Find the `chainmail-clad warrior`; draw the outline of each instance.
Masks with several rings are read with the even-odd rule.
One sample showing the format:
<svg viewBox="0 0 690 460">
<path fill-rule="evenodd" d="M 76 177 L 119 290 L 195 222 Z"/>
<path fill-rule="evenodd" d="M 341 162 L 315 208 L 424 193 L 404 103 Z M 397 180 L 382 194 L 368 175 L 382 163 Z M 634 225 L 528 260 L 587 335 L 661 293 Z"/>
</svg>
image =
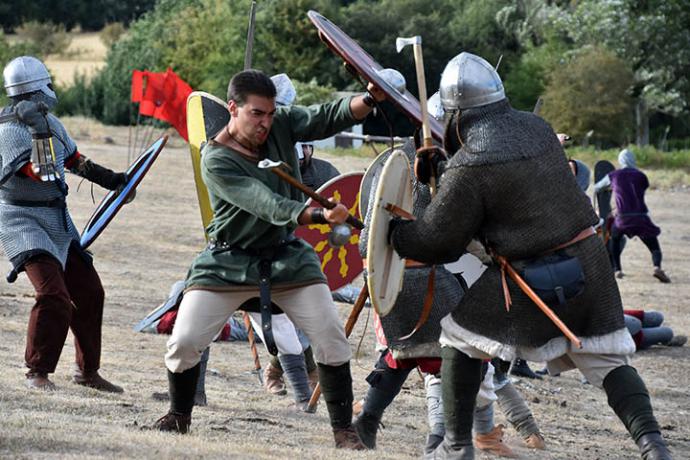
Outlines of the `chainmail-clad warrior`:
<svg viewBox="0 0 690 460">
<path fill-rule="evenodd" d="M 289 164 L 293 178 L 300 179 L 293 143 L 327 137 L 354 124 L 368 115 L 374 105 L 373 98 L 382 100 L 385 96 L 370 84 L 371 95 L 342 98 L 323 105 L 307 107 L 275 107 L 276 89 L 270 78 L 260 71 L 246 69 L 232 77 L 228 89 L 228 106 L 231 116 L 229 124 L 203 148 L 202 177 L 207 186 L 214 216 L 208 228 L 210 245 L 196 257 L 189 271 L 184 294 L 165 358 L 168 374 L 171 403 L 169 412 L 155 423 L 155 429 L 185 433 L 189 429 L 201 353 L 221 329 L 229 316 L 246 300 L 258 297 L 267 308 L 274 301 L 307 336 L 314 347 L 321 384 L 337 448 L 364 449 L 352 425 L 352 381 L 349 364 L 351 351 L 316 254 L 311 246 L 294 236 L 293 231 L 299 225 L 314 223 L 344 223 L 349 213 L 342 203 L 329 210 L 305 206 L 303 194 L 268 170 L 259 168 L 257 163 L 264 158 Z"/>
<path fill-rule="evenodd" d="M 509 362 L 518 356 L 529 360 L 546 361 L 551 372 L 577 367 L 595 387 L 604 387 L 610 405 L 638 444 L 643 459 L 671 459 L 652 409 L 650 398 L 644 383 L 629 361 L 635 347 L 624 325 L 620 295 L 602 242 L 591 228 L 599 221 L 570 171 L 562 147 L 550 126 L 536 115 L 512 109 L 504 93 L 502 82 L 492 66 L 480 57 L 463 52 L 450 61 L 442 74 L 440 90 L 443 107 L 449 114 L 443 147 L 454 154 L 445 167 L 438 193 L 421 217 L 414 222 L 392 221 L 391 242 L 400 255 L 431 264 L 457 260 L 473 237 L 480 239 L 490 253 L 505 257 L 529 282 L 549 272 L 559 275 L 541 287 L 540 294 L 565 324 L 582 340 L 582 349 L 576 349 L 509 277 L 503 275 L 498 263 L 487 268 L 442 323 L 442 385 L 445 414 L 445 439 L 429 458 L 473 459 L 472 424 L 475 399 L 480 383 L 482 359 L 497 357 Z M 417 172 L 433 170 L 439 151 L 419 151 Z"/>
<path fill-rule="evenodd" d="M 365 398 L 361 413 L 355 422 L 355 426 L 367 448 L 375 448 L 377 430 L 384 412 L 397 395 L 410 372 L 418 365 L 422 371 L 434 374 L 439 372 L 440 347 L 438 340 L 440 333 L 440 321 L 458 303 L 462 296 L 462 286 L 454 276 L 441 265 L 435 267 L 435 279 L 432 308 L 428 320 L 411 338 L 404 340 L 399 339 L 412 331 L 422 312 L 427 292 L 427 284 L 432 269 L 431 265 L 407 259 L 404 273 L 402 288 L 390 313 L 383 317 L 377 317 L 377 324 L 381 326 L 377 333 L 386 336 L 378 341 L 385 342 L 386 349 L 377 362 L 374 370 L 367 378 L 370 387 Z M 378 185 L 385 158 L 373 165 L 380 170 L 375 172 L 369 193 L 368 207 L 365 219 L 365 227 L 360 234 L 359 248 L 362 257 L 366 259 L 370 224 L 375 203 L 373 195 Z M 432 199 L 428 186 L 413 179 L 413 206 L 412 213 L 419 217 Z M 415 154 L 414 142 L 410 140 L 402 148 L 412 165 Z M 390 150 L 388 156 L 394 151 Z"/>
<path fill-rule="evenodd" d="M 412 331 L 421 313 L 427 292 L 431 266 L 408 259 L 401 290 L 388 316 L 376 318 L 377 342 L 383 350 L 372 372 L 367 378 L 370 387 L 364 400 L 361 412 L 354 424 L 363 442 L 371 449 L 375 448 L 378 428 L 385 410 L 399 393 L 410 372 L 416 367 L 426 374 L 425 385 L 430 431 L 424 451 L 432 451 L 441 441 L 445 432 L 442 417 L 442 401 L 440 390 L 441 347 L 438 341 L 441 331 L 441 319 L 453 310 L 462 297 L 466 284 L 461 275 L 454 275 L 442 265 L 436 265 L 434 296 L 429 319 L 412 337 L 406 340 L 398 339 Z M 494 385 L 490 383 L 482 386 L 487 397 L 482 398 L 476 414 L 479 423 L 475 423 L 475 442 L 479 448 L 499 455 L 512 456 L 513 452 L 503 441 L 502 427 L 493 424 L 493 401 L 499 400 L 509 419 L 524 436 L 527 446 L 535 448 L 544 448 L 543 439 L 529 409 L 510 382 L 502 375 L 495 390 L 502 390 L 501 397 L 494 393 Z M 431 193 L 428 185 L 421 183 L 412 175 L 413 205 L 412 214 L 420 216 L 431 201 Z M 367 253 L 368 231 L 375 200 L 369 199 L 365 222 L 365 228 L 360 235 L 360 252 L 366 259 Z M 371 167 L 380 167 L 373 177 L 370 193 L 370 198 L 378 186 L 381 168 L 391 151 Z M 400 148 L 407 155 L 411 168 L 415 158 L 415 145 L 411 139 Z M 490 382 L 494 376 L 493 367 L 488 362 L 484 370 Z"/>
<path fill-rule="evenodd" d="M 108 382 L 99 375 L 104 292 L 90 254 L 81 249 L 79 233 L 75 228 L 66 205 L 67 188 L 64 168 L 112 191 L 126 183 L 126 175 L 99 166 L 80 154 L 58 118 L 48 112 L 57 102 L 50 75 L 42 61 L 30 56 L 21 56 L 8 63 L 3 72 L 5 90 L 12 103 L 0 112 L 3 121 L 0 125 L 0 244 L 14 268 L 9 279 L 24 270 L 36 291 L 36 301 L 30 313 L 25 354 L 27 385 L 31 388 L 54 391 L 55 385 L 47 378 L 56 368 L 68 331 L 72 330 L 75 340 L 76 356 L 75 383 L 110 392 L 122 392 L 122 388 Z"/>
</svg>

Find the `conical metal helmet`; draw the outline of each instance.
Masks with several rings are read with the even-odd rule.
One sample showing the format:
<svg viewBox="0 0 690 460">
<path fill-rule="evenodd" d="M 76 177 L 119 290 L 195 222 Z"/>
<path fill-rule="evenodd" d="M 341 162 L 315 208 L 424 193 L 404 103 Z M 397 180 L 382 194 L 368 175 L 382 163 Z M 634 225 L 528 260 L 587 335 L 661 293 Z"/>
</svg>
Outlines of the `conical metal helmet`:
<svg viewBox="0 0 690 460">
<path fill-rule="evenodd" d="M 40 91 L 50 98 L 57 100 L 57 97 L 52 87 L 52 81 L 49 72 L 43 63 L 37 58 L 30 56 L 22 56 L 14 59 L 7 64 L 3 72 L 4 82 L 4 86 L 9 97 Z"/>
<path fill-rule="evenodd" d="M 442 105 L 446 111 L 460 110 L 487 105 L 501 100 L 505 98 L 504 88 L 500 77 L 491 65 L 481 57 L 466 52 L 462 52 L 449 61 L 442 74 L 439 92 Z"/>
</svg>

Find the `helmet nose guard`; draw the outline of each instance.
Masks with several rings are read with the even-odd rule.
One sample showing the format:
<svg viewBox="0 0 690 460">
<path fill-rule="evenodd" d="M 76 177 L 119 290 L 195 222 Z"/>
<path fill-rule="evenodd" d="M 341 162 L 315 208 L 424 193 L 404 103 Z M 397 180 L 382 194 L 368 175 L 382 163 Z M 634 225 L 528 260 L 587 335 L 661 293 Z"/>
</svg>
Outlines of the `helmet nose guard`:
<svg viewBox="0 0 690 460">
<path fill-rule="evenodd" d="M 439 92 L 442 106 L 447 111 L 453 111 L 483 106 L 503 100 L 505 96 L 503 84 L 498 74 L 488 62 L 480 57 L 466 52 L 462 52 L 449 61 L 442 74 Z"/>
<path fill-rule="evenodd" d="M 3 72 L 4 86 L 9 97 L 18 96 L 24 94 L 36 92 L 41 92 L 53 99 L 57 100 L 57 96 L 53 90 L 51 77 L 45 65 L 37 58 L 30 56 L 22 56 L 14 59 L 7 64 Z"/>
</svg>

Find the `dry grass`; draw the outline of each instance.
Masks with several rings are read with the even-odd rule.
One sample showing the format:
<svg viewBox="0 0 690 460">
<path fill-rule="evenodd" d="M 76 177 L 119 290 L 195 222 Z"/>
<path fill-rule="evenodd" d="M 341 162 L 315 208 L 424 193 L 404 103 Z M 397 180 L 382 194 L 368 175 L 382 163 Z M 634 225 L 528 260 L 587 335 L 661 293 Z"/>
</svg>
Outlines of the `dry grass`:
<svg viewBox="0 0 690 460">
<path fill-rule="evenodd" d="M 99 32 L 93 32 L 85 33 L 79 32 L 69 32 L 71 39 L 70 45 L 62 53 L 48 56 L 45 60 L 45 64 L 49 69 L 53 78 L 58 85 L 62 87 L 70 86 L 77 75 L 83 75 L 88 79 L 105 65 L 105 59 L 108 50 L 99 37 Z M 8 35 L 7 38 L 11 44 L 21 39 L 15 35 Z"/>
<path fill-rule="evenodd" d="M 107 49 L 100 39 L 98 33 L 78 33 L 72 34 L 72 40 L 69 46 L 65 52 L 59 55 L 52 55 L 47 58 L 45 62 L 55 79 L 57 84 L 63 87 L 70 86 L 77 75 L 84 75 L 88 79 L 104 66 Z"/>
<path fill-rule="evenodd" d="M 140 430 L 165 413 L 167 404 L 150 399 L 152 393 L 167 388 L 163 358 L 166 336 L 133 333 L 131 327 L 162 300 L 173 282 L 183 278 L 191 260 L 204 245 L 187 149 L 181 145 L 166 148 L 142 185 L 136 200 L 126 207 L 91 249 L 107 295 L 103 332 L 102 373 L 126 389 L 124 395 L 106 395 L 69 383 L 74 353 L 70 336 L 53 379 L 60 390 L 49 395 L 24 389 L 23 347 L 33 290 L 23 274 L 15 284 L 0 283 L 0 367 L 0 415 L 4 421 L 0 435 L 0 458 L 262 458 L 419 459 L 426 432 L 424 392 L 420 378 L 413 372 L 405 389 L 387 412 L 376 452 L 355 453 L 335 451 L 323 405 L 316 415 L 297 415 L 288 410 L 289 397 L 275 398 L 262 391 L 251 371 L 252 363 L 246 343 L 222 343 L 213 345 L 209 367 L 215 371 L 206 379 L 210 406 L 195 410 L 192 435 L 178 436 Z M 580 383 L 577 371 L 541 382 L 517 381 L 544 432 L 550 450 L 536 454 L 518 446 L 521 458 L 552 459 L 610 459 L 637 458 L 634 445 L 607 405 L 604 393 Z M 662 285 L 652 278 L 649 255 L 639 241 L 630 242 L 624 254 L 624 268 L 628 275 L 620 284 L 626 306 L 633 308 L 659 308 L 678 332 L 690 331 L 687 300 L 690 296 L 690 219 L 688 190 L 654 191 L 649 193 L 649 203 L 657 223 L 664 229 L 661 242 L 672 284 Z M 653 397 L 655 412 L 678 458 L 690 453 L 689 398 L 690 348 L 659 348 L 636 354 L 633 361 L 646 380 Z M 114 130 L 105 126 L 102 134 L 77 136 L 81 151 L 102 164 L 121 171 L 126 165 L 126 129 Z M 364 378 L 374 360 L 372 327 L 363 332 L 365 321 L 362 317 L 351 339 L 353 350 L 364 332 L 362 354 L 353 367 L 356 396 L 361 397 L 368 388 Z M 70 177 L 70 209 L 80 229 L 94 208 L 87 186 Z M 337 167 L 343 172 L 365 168 L 368 158 L 334 158 Z M 508 441 L 516 447 L 521 444 L 514 430 L 508 428 Z M 116 143 L 103 146 L 101 136 L 111 135 Z M 342 319 L 349 313 L 349 305 L 340 306 Z M 10 265 L 0 260 L 0 273 L 5 273 Z M 262 362 L 267 362 L 267 353 L 261 349 Z M 497 422 L 504 422 L 503 416 L 497 413 Z M 84 121 L 77 119 L 71 129 Z"/>
</svg>

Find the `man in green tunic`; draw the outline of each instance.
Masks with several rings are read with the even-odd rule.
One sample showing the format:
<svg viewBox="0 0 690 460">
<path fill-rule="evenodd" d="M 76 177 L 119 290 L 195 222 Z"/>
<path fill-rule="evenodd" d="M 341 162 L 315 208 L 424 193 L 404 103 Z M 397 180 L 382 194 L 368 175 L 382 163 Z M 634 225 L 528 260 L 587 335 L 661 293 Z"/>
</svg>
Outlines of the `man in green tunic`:
<svg viewBox="0 0 690 460">
<path fill-rule="evenodd" d="M 352 382 L 349 365 L 351 351 L 316 254 L 310 245 L 292 234 L 297 226 L 312 223 L 343 224 L 348 214 L 347 208 L 340 204 L 330 210 L 306 207 L 304 195 L 267 170 L 258 168 L 257 163 L 265 158 L 290 164 L 294 176 L 300 180 L 299 169 L 294 151 L 295 142 L 325 138 L 353 125 L 367 116 L 376 101 L 386 97 L 371 84 L 367 95 L 343 98 L 320 106 L 304 107 L 275 107 L 276 90 L 270 78 L 257 70 L 246 70 L 235 75 L 228 86 L 228 106 L 231 116 L 230 122 L 202 151 L 202 176 L 208 190 L 214 216 L 207 229 L 210 242 L 208 247 L 196 257 L 188 273 L 186 288 L 165 358 L 169 381 L 170 411 L 153 426 L 159 430 L 186 433 L 189 429 L 201 354 L 221 329 L 230 315 L 247 300 L 260 296 L 259 282 L 270 282 L 271 298 L 309 338 L 314 347 L 321 385 L 333 429 L 336 448 L 364 449 L 356 432 L 351 428 L 352 408 Z"/>
</svg>

